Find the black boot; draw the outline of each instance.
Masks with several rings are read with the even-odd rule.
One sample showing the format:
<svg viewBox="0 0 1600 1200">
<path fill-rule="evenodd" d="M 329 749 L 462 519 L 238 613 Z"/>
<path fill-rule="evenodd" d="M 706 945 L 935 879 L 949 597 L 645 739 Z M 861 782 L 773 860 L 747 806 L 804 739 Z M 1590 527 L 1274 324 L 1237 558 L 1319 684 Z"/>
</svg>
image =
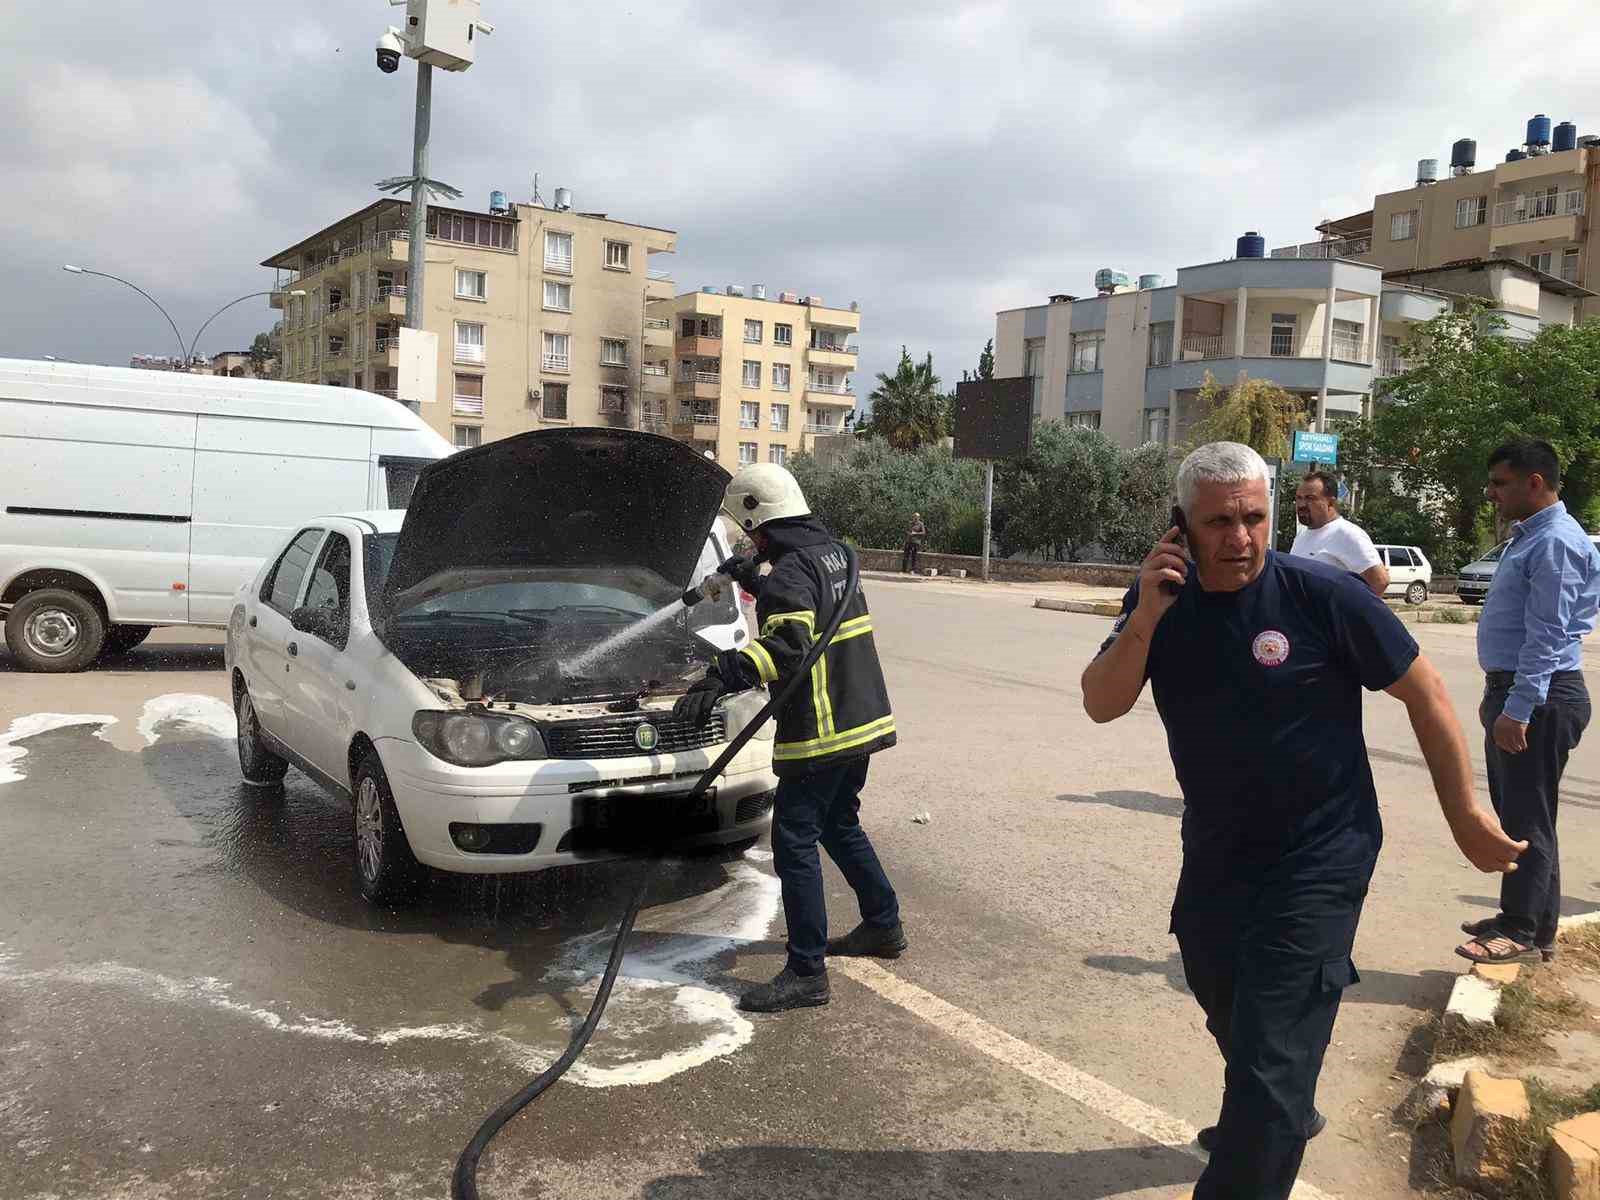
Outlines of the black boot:
<svg viewBox="0 0 1600 1200">
<path fill-rule="evenodd" d="M 756 1012 L 778 1012 L 795 1008 L 821 1006 L 830 1003 L 830 988 L 826 970 L 814 976 L 800 976 L 787 965 L 771 982 L 753 987 L 741 995 L 739 1005 L 742 1010 Z"/>
<path fill-rule="evenodd" d="M 888 928 L 862 923 L 848 934 L 827 942 L 827 953 L 832 956 L 898 958 L 908 947 L 902 923 L 898 922 Z"/>
<path fill-rule="evenodd" d="M 1219 1130 L 1217 1126 L 1211 1126 L 1200 1130 L 1196 1140 L 1199 1146 L 1208 1153 L 1213 1152 L 1218 1142 Z M 1327 1120 L 1318 1110 L 1314 1110 L 1306 1135 L 1308 1140 L 1315 1138 L 1327 1128 Z"/>
</svg>

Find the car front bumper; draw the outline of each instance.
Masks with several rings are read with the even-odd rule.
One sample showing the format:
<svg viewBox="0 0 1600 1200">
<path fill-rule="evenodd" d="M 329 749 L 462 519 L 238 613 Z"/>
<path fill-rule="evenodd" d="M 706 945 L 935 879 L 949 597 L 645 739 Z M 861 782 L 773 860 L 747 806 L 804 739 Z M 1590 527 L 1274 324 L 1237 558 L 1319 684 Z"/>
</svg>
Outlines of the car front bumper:
<svg viewBox="0 0 1600 1200">
<path fill-rule="evenodd" d="M 596 760 L 547 760 L 498 764 L 487 768 L 463 768 L 444 763 L 410 740 L 384 737 L 375 743 L 412 851 L 418 860 L 437 869 L 467 873 L 525 872 L 619 856 L 622 850 L 598 848 L 584 818 L 598 803 L 625 822 L 632 805 L 646 821 L 689 791 L 698 775 L 709 767 L 720 747 L 677 754 Z M 770 824 L 771 798 L 778 782 L 770 767 L 770 742 L 753 742 L 739 752 L 713 786 L 715 821 L 698 820 L 671 844 L 718 845 L 756 837 Z M 537 847 L 527 854 L 473 853 L 458 848 L 450 833 L 451 823 L 540 825 Z M 627 832 L 612 825 L 605 841 L 619 841 Z"/>
</svg>

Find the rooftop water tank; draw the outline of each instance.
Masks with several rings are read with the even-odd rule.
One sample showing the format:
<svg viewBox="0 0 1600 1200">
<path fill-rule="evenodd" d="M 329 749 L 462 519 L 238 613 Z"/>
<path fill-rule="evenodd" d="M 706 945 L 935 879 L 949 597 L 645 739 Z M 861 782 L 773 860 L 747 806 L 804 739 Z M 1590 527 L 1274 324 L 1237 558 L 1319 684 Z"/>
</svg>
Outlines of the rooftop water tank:
<svg viewBox="0 0 1600 1200">
<path fill-rule="evenodd" d="M 1094 278 L 1095 287 L 1102 293 L 1107 293 L 1131 286 L 1132 280 L 1126 273 L 1107 268 L 1102 268 L 1096 271 Z"/>
<path fill-rule="evenodd" d="M 1433 158 L 1418 159 L 1416 181 L 1419 186 L 1429 185 L 1438 181 L 1438 160 Z"/>
<path fill-rule="evenodd" d="M 506 195 L 503 191 L 495 190 L 490 192 L 489 203 L 489 212 L 494 213 L 505 213 L 509 208 Z"/>
<path fill-rule="evenodd" d="M 1541 149 L 1549 146 L 1551 141 L 1552 123 L 1549 117 L 1543 114 L 1537 114 L 1527 122 L 1525 145 L 1532 151 Z"/>
<path fill-rule="evenodd" d="M 1452 144 L 1451 165 L 1453 174 L 1459 175 L 1469 173 L 1475 165 L 1476 153 L 1476 142 L 1471 139 L 1461 139 Z"/>
<path fill-rule="evenodd" d="M 799 297 L 797 293 L 785 291 L 779 294 L 779 302 L 794 304 L 799 302 Z"/>
<path fill-rule="evenodd" d="M 1163 277 L 1158 274 L 1140 274 L 1138 281 L 1138 286 L 1140 290 L 1148 290 L 1160 288 L 1163 284 Z"/>
<path fill-rule="evenodd" d="M 702 294 L 714 295 L 718 294 L 718 290 L 713 285 L 703 285 L 700 290 Z"/>
<path fill-rule="evenodd" d="M 557 211 L 567 211 L 572 208 L 573 198 L 571 188 L 559 187 L 554 190 L 554 206 Z"/>
<path fill-rule="evenodd" d="M 1260 259 L 1265 257 L 1265 239 L 1257 231 L 1248 231 L 1236 240 L 1236 257 L 1241 259 L 1250 258 Z"/>
<path fill-rule="evenodd" d="M 1576 148 L 1578 135 L 1576 125 L 1569 121 L 1564 121 L 1554 127 L 1552 148 L 1554 152 L 1562 152 Z"/>
<path fill-rule="evenodd" d="M 1523 150 L 1514 148 L 1507 153 L 1505 160 L 1507 163 L 1527 159 L 1528 155 Z"/>
<path fill-rule="evenodd" d="M 766 300 L 766 292 L 765 285 L 760 283 L 754 283 L 750 285 L 750 293 L 752 298 L 758 300 Z"/>
<path fill-rule="evenodd" d="M 1051 294 L 1048 301 L 1052 304 L 1070 303 L 1076 300 L 1074 296 L 1067 294 Z"/>
<path fill-rule="evenodd" d="M 743 289 L 740 285 L 728 284 L 725 290 L 727 296 L 732 297 L 741 298 L 745 295 Z"/>
<path fill-rule="evenodd" d="M 1577 147 L 1582 148 L 1588 148 L 1600 146 L 1600 135 L 1581 135 L 1577 140 Z"/>
</svg>

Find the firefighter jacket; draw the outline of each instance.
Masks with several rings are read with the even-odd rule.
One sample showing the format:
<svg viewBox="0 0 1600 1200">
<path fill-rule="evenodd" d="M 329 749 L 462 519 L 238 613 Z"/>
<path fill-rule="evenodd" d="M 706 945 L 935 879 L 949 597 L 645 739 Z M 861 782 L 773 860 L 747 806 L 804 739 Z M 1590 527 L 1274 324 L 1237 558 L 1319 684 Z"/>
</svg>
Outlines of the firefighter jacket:
<svg viewBox="0 0 1600 1200">
<path fill-rule="evenodd" d="M 722 671 L 727 682 L 778 688 L 793 676 L 816 637 L 827 628 L 838 603 L 847 606 L 843 620 L 832 642 L 811 668 L 808 679 L 778 713 L 773 755 L 775 772 L 781 777 L 803 775 L 886 749 L 896 742 L 895 724 L 874 643 L 871 617 L 859 585 L 853 596 L 844 597 L 848 574 L 845 551 L 815 518 L 789 518 L 768 525 L 770 573 L 765 577 L 757 603 L 758 639 L 741 649 L 723 656 Z"/>
</svg>

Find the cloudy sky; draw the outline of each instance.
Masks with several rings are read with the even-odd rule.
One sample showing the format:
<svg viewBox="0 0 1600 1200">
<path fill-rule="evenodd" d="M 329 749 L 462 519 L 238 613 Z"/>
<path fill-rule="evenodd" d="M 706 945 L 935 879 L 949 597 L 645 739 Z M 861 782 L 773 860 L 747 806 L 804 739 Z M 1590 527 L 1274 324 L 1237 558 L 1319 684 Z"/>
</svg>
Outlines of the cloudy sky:
<svg viewBox="0 0 1600 1200">
<path fill-rule="evenodd" d="M 480 208 L 492 187 L 526 201 L 535 170 L 547 199 L 557 184 L 573 188 L 578 207 L 680 231 L 680 253 L 666 260 L 680 288 L 754 282 L 862 305 L 863 384 L 908 346 L 952 381 L 975 360 L 998 309 L 1041 302 L 1050 291 L 1090 292 L 1096 267 L 1160 273 L 1230 255 L 1238 232 L 1259 228 L 1272 246 L 1312 238 L 1316 221 L 1369 207 L 1373 193 L 1409 185 L 1418 157 L 1447 159 L 1453 138 L 1476 137 L 1481 165 L 1500 160 L 1536 110 L 1600 132 L 1600 74 L 1593 48 L 1600 18 L 1591 0 L 1486 6 L 1469 0 L 1354 0 L 1319 7 L 1265 0 L 956 3 L 937 0 L 676 3 L 671 0 L 484 0 L 484 17 L 498 27 L 467 74 L 436 73 L 432 174 L 458 186 Z M 129 277 L 163 300 L 186 336 L 223 302 L 271 283 L 259 260 L 374 198 L 374 180 L 408 172 L 414 73 L 377 73 L 372 43 L 401 12 L 375 0 L 51 0 L 13 16 L 0 52 L 0 114 L 8 131 L 0 354 L 124 364 L 133 352 L 174 353 L 174 337 L 158 313 L 130 290 L 59 270 L 68 261 Z M 251 300 L 212 325 L 201 352 L 245 345 L 275 314 Z"/>
</svg>

